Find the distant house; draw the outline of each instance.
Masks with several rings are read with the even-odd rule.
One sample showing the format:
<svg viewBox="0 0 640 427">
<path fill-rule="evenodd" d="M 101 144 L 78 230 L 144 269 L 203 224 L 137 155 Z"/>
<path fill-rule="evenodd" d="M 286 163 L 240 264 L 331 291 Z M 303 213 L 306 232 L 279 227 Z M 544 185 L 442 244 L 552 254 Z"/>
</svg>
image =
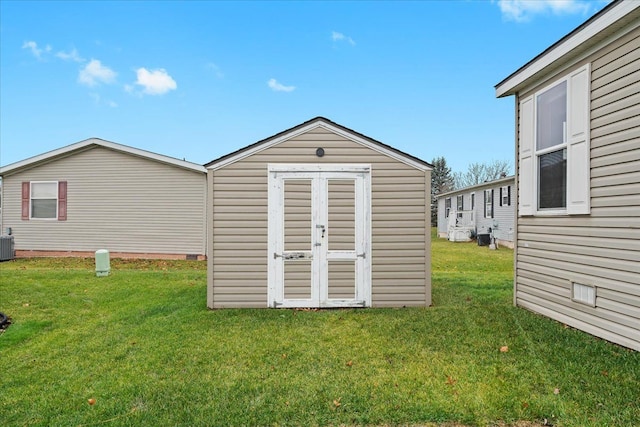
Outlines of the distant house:
<svg viewBox="0 0 640 427">
<path fill-rule="evenodd" d="M 515 229 L 515 304 L 629 348 L 640 350 L 640 1 L 615 1 L 495 86 L 497 97 L 515 96 L 516 119 L 517 187 L 513 198 L 518 201 Z"/>
<path fill-rule="evenodd" d="M 210 203 L 207 235 L 211 243 L 208 261 L 208 304 L 209 308 L 242 307 L 375 307 L 429 306 L 431 302 L 431 266 L 429 200 L 432 166 L 426 162 L 324 118 L 318 117 L 206 164 L 208 175 Z"/>
<path fill-rule="evenodd" d="M 468 241 L 481 235 L 480 242 L 485 242 L 491 237 L 496 238 L 496 244 L 513 248 L 513 239 L 515 208 L 512 192 L 515 180 L 514 175 L 438 195 L 437 200 L 437 224 L 438 236 L 453 241 Z"/>
<path fill-rule="evenodd" d="M 165 258 L 203 258 L 205 254 L 206 170 L 200 165 L 110 142 L 93 138 L 2 167 L 0 173 L 2 180 L 1 220 L 3 232 L 10 231 L 14 237 L 16 254 L 22 256 L 92 255 L 97 249 L 107 249 L 117 256 Z"/>
</svg>

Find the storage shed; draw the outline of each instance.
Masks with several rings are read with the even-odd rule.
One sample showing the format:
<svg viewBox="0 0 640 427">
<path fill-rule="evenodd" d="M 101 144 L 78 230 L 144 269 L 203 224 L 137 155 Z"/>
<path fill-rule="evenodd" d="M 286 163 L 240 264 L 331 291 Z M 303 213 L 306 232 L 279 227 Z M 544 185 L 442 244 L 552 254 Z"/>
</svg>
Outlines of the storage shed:
<svg viewBox="0 0 640 427">
<path fill-rule="evenodd" d="M 431 302 L 429 205 L 431 164 L 321 117 L 318 117 L 206 164 L 208 175 L 207 237 L 209 246 L 207 303 L 209 308 L 242 307 L 375 307 L 429 306 Z"/>
</svg>

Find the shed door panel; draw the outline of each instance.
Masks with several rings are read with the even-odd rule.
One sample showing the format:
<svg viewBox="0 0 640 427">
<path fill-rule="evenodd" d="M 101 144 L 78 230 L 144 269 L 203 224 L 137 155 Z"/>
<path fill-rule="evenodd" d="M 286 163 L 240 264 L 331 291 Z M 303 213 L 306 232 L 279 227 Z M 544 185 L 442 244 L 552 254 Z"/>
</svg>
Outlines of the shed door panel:
<svg viewBox="0 0 640 427">
<path fill-rule="evenodd" d="M 328 264 L 328 299 L 333 300 L 356 300 L 356 265 L 355 261 L 330 261 Z"/>
<path fill-rule="evenodd" d="M 312 275 L 312 269 L 311 260 L 284 260 L 284 280 L 283 287 L 284 299 L 289 300 L 312 300 L 312 283 L 311 279 Z"/>
<path fill-rule="evenodd" d="M 312 274 L 313 267 L 312 238 L 312 179 L 285 179 L 283 183 L 283 251 L 282 255 L 283 269 L 283 299 L 291 301 L 300 306 L 312 306 L 317 305 L 317 290 L 313 289 Z"/>
<path fill-rule="evenodd" d="M 355 180 L 328 180 L 328 250 L 340 250 L 355 251 Z"/>
<path fill-rule="evenodd" d="M 326 288 L 327 292 L 323 299 L 326 305 L 342 305 L 341 300 L 356 300 L 357 296 L 356 281 L 356 262 L 357 258 L 356 247 L 356 179 L 328 179 L 327 184 L 327 239 L 326 246 L 327 268 L 328 272 Z"/>
</svg>

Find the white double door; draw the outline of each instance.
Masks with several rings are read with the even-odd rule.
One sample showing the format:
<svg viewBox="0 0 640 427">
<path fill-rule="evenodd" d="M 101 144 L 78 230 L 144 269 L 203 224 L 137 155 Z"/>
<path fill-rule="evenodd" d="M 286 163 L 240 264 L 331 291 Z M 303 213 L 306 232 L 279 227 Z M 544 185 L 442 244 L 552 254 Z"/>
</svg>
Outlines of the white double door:
<svg viewBox="0 0 640 427">
<path fill-rule="evenodd" d="M 370 252 L 370 165 L 269 165 L 268 274 L 268 306 L 273 307 L 365 307 L 371 305 Z"/>
</svg>

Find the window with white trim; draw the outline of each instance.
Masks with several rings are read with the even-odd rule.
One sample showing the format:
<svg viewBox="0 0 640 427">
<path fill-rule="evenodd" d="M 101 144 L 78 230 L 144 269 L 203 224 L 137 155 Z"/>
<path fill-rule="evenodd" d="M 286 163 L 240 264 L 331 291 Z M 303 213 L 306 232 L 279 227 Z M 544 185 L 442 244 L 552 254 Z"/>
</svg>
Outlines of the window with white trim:
<svg viewBox="0 0 640 427">
<path fill-rule="evenodd" d="M 445 201 L 445 218 L 448 218 L 451 210 L 451 198 L 446 198 Z"/>
<path fill-rule="evenodd" d="M 461 219 L 463 215 L 462 211 L 464 210 L 464 200 L 463 195 L 458 195 L 457 198 L 457 217 Z"/>
<path fill-rule="evenodd" d="M 30 197 L 31 201 L 30 206 L 30 218 L 35 219 L 57 219 L 58 193 L 58 182 L 31 182 L 31 186 Z"/>
<path fill-rule="evenodd" d="M 511 192 L 510 187 L 512 186 L 504 186 L 500 188 L 500 206 L 510 206 L 511 204 Z"/>
<path fill-rule="evenodd" d="M 27 181 L 22 183 L 22 194 L 21 219 L 27 221 L 31 219 L 48 219 L 62 221 L 67 221 L 67 181 Z"/>
<path fill-rule="evenodd" d="M 493 189 L 489 190 L 484 190 L 485 206 L 484 213 L 484 217 L 487 218 L 493 218 Z"/>
<path fill-rule="evenodd" d="M 590 83 L 590 66 L 587 64 L 522 100 L 519 105 L 519 169 L 518 174 L 519 196 L 518 215 L 583 214 L 588 214 L 590 210 L 590 143 L 589 139 Z"/>
<path fill-rule="evenodd" d="M 535 155 L 537 159 L 537 174 L 538 180 L 537 203 L 538 210 L 566 208 L 567 171 L 566 164 L 567 153 L 566 149 L 567 143 L 566 133 L 567 129 L 567 81 L 565 80 L 536 95 L 536 138 Z"/>
</svg>

